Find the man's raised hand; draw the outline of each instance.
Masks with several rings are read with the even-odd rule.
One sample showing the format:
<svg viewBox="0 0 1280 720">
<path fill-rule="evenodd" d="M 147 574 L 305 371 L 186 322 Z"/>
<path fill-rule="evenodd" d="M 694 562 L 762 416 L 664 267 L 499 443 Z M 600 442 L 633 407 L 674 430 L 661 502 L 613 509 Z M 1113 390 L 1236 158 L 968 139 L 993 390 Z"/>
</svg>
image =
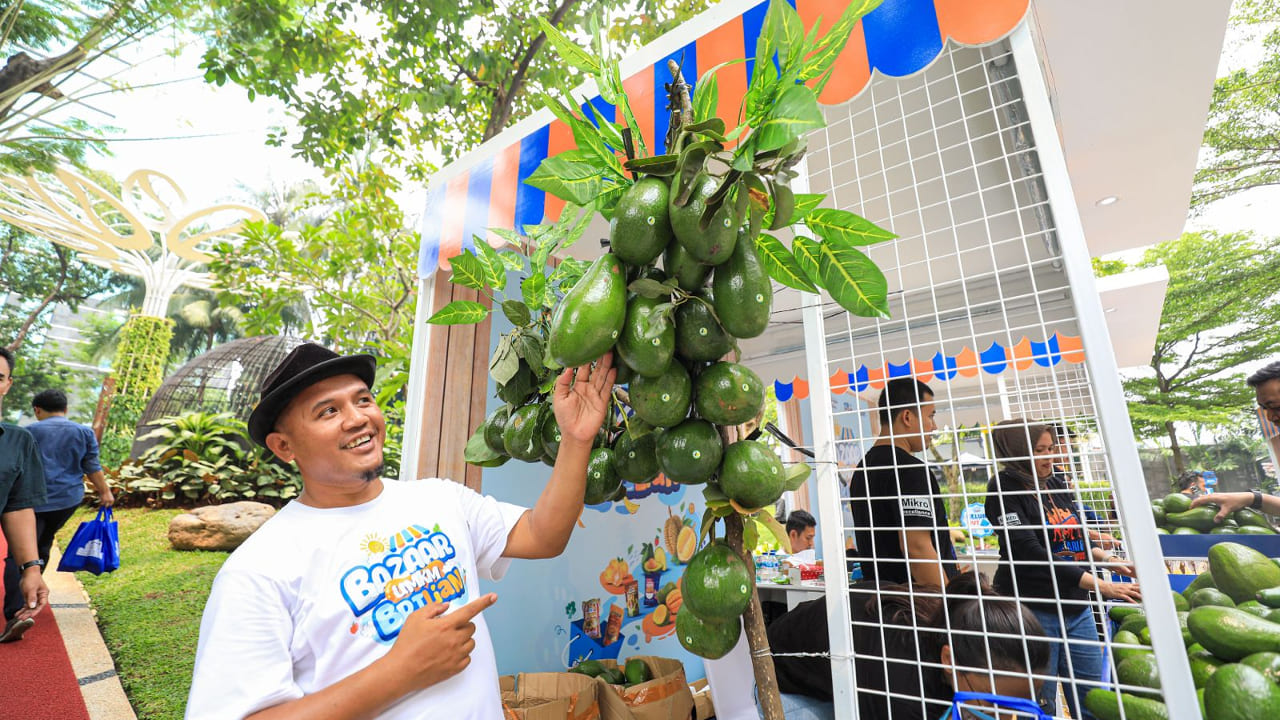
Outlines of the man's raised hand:
<svg viewBox="0 0 1280 720">
<path fill-rule="evenodd" d="M 557 379 L 554 391 L 553 405 L 557 422 L 562 436 L 591 444 L 604 421 L 609 405 L 616 372 L 612 367 L 613 353 L 606 353 L 593 367 L 589 364 L 576 368 L 566 368 Z"/>
</svg>

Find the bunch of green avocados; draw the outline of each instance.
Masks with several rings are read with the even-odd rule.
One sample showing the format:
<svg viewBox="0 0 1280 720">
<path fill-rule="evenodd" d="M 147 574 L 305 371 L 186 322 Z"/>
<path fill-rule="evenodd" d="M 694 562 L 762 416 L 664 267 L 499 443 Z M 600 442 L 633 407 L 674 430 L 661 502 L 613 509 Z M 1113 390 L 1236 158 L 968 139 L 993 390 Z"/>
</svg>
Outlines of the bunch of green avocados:
<svg viewBox="0 0 1280 720">
<path fill-rule="evenodd" d="M 1191 498 L 1181 493 L 1172 493 L 1163 498 L 1151 500 L 1151 506 L 1158 534 L 1228 534 L 1251 535 L 1276 535 L 1275 531 L 1265 515 L 1253 509 L 1245 508 L 1235 512 L 1220 522 L 1216 518 L 1219 508 L 1215 505 L 1207 505 L 1195 508 L 1191 508 Z"/>
<path fill-rule="evenodd" d="M 1200 575 L 1181 593 L 1173 593 L 1184 644 L 1201 706 L 1201 716 L 1207 720 L 1256 720 L 1280 717 L 1280 563 L 1249 547 L 1231 542 L 1213 544 L 1208 553 L 1209 571 Z M 1098 689 L 1089 691 L 1084 705 L 1100 720 L 1120 720 L 1122 704 L 1126 720 L 1168 720 L 1168 709 L 1160 699 L 1160 682 L 1145 615 L 1138 605 L 1116 605 L 1109 612 L 1111 619 L 1120 624 L 1112 643 L 1117 679 L 1122 685 L 1140 688 L 1119 693 Z"/>
<path fill-rule="evenodd" d="M 651 681 L 653 677 L 652 672 L 645 662 L 638 658 L 630 658 L 621 669 L 609 666 L 597 660 L 584 660 L 568 670 L 571 672 L 599 678 L 612 685 L 621 685 L 628 687 Z"/>
<path fill-rule="evenodd" d="M 691 89 L 674 61 L 668 91 L 670 118 L 664 153 L 650 157 L 621 81 L 620 68 L 596 33 L 593 51 L 583 50 L 545 22 L 541 28 L 563 61 L 594 77 L 602 100 L 616 107 L 616 123 L 591 104 L 545 97 L 546 106 L 572 131 L 577 148 L 546 159 L 525 182 L 567 202 L 557 223 L 524 228 L 525 235 L 493 229 L 520 249 L 497 251 L 478 240 L 475 251 L 452 258 L 453 282 L 482 292 L 513 324 L 493 353 L 489 368 L 505 406 L 490 414 L 466 445 L 466 461 L 491 468 L 510 459 L 554 464 L 561 438 L 550 397 L 559 370 L 592 363 L 612 351 L 618 375 L 611 411 L 590 455 L 585 503 L 624 499 L 627 483 L 645 483 L 661 473 L 674 482 L 701 485 L 707 508 L 697 540 L 705 545 L 688 562 L 676 632 L 687 649 L 706 658 L 722 657 L 738 641 L 740 618 L 752 596 L 754 575 L 743 549 L 714 538 L 717 521 L 739 512 L 744 518 L 742 543 L 750 552 L 762 526 L 786 543 L 785 530 L 764 509 L 811 474 L 803 462 L 786 469 L 771 448 L 753 439 L 735 439 L 729 430 L 759 418 L 766 398 L 760 376 L 736 361 L 739 339 L 759 337 L 770 324 L 775 282 L 806 292 L 825 290 L 839 305 L 858 315 L 888 315 L 885 276 L 859 248 L 895 236 L 849 211 L 819 207 L 826 196 L 791 191 L 810 131 L 826 125 L 817 98 L 854 26 L 879 0 L 852 2 L 824 36 L 806 28 L 787 0 L 772 0 L 766 13 L 746 96 L 722 104 L 715 74 L 732 62 L 709 69 Z M 548 275 L 548 263 L 580 238 L 597 213 L 610 221 L 609 250 L 589 265 L 566 257 Z M 477 323 L 493 311 L 480 302 L 454 301 L 430 318 L 436 324 Z M 507 270 L 524 271 L 517 297 L 507 296 Z M 790 249 L 765 229 L 795 231 Z M 713 115 L 724 106 L 740 108 L 731 123 Z"/>
</svg>

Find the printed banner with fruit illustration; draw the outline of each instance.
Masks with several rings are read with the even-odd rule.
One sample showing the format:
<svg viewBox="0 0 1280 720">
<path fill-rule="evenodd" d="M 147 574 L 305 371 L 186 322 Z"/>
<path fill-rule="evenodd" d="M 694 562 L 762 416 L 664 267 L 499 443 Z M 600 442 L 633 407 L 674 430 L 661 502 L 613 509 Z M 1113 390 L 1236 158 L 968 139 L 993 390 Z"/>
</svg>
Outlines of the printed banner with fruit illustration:
<svg viewBox="0 0 1280 720">
<path fill-rule="evenodd" d="M 574 135 L 566 122 L 555 120 L 533 128 L 503 132 L 470 156 L 437 173 L 429 185 L 421 242 L 419 274 L 426 278 L 464 249 L 473 250 L 477 234 L 497 248 L 505 242 L 488 228 L 516 229 L 558 218 L 565 202 L 525 182 L 537 170 L 543 160 L 575 147 Z M 887 0 L 856 24 L 818 100 L 830 106 L 850 101 L 867 86 L 873 69 L 885 75 L 902 77 L 924 70 L 938 56 L 947 40 L 967 45 L 989 44 L 1013 32 L 1027 12 L 1028 0 Z M 736 61 L 721 72 L 718 116 L 732 116 L 753 72 L 752 51 L 763 28 L 768 2 L 740 2 L 743 12 L 695 39 L 682 27 L 648 46 L 669 47 L 678 34 L 680 44 L 664 57 L 635 71 L 622 81 L 642 134 L 656 156 L 666 151 L 664 134 L 670 118 L 664 84 L 671 82 L 667 59 L 683 63 L 684 76 L 692 83 L 710 68 Z M 829 27 L 851 2 L 847 0 L 791 0 L 807 28 L 821 17 L 823 29 Z M 596 96 L 582 106 L 584 115 L 590 119 L 589 105 L 610 122 L 618 121 L 615 107 Z"/>
</svg>

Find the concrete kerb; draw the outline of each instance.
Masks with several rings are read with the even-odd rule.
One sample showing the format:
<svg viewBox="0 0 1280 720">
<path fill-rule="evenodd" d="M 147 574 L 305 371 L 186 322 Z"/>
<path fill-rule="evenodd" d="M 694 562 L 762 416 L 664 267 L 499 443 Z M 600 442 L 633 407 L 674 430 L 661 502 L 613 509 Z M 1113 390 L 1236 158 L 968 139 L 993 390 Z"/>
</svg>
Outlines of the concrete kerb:
<svg viewBox="0 0 1280 720">
<path fill-rule="evenodd" d="M 45 573 L 45 580 L 50 590 L 50 602 L 91 720 L 136 720 L 136 715 L 123 690 L 114 663 L 103 640 L 85 590 L 74 574 L 50 570 Z M 50 561 L 50 567 L 57 567 L 61 553 L 55 544 Z"/>
</svg>

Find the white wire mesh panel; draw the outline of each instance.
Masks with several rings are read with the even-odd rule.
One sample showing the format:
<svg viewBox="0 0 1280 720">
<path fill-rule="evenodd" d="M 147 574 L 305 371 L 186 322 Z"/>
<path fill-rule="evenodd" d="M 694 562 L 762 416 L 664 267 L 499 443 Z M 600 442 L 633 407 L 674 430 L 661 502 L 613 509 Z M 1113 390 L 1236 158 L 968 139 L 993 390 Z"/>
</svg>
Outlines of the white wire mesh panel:
<svg viewBox="0 0 1280 720">
<path fill-rule="evenodd" d="M 907 78 L 876 77 L 867 91 L 845 106 L 826 108 L 828 127 L 810 137 L 809 187 L 899 235 L 868 250 L 889 281 L 889 319 L 858 318 L 829 303 L 822 310 L 827 374 L 848 384 L 832 411 L 841 479 L 852 483 L 845 509 L 822 509 L 821 522 L 843 521 L 845 536 L 858 539 L 850 560 L 875 581 L 856 584 L 850 605 L 855 683 L 862 717 L 942 717 L 955 691 L 994 692 L 1031 699 L 1059 717 L 1082 717 L 1083 696 L 1092 687 L 1113 687 L 1105 606 L 1132 594 L 1134 586 L 1116 572 L 1126 567 L 1108 460 L 1078 339 L 1079 328 L 1012 55 L 1005 43 L 981 49 L 949 46 L 926 72 Z M 927 382 L 930 395 L 908 401 L 884 430 L 876 406 L 886 379 Z M 969 505 L 985 509 L 996 531 L 992 541 L 951 530 Z M 976 566 L 995 587 L 955 573 Z"/>
</svg>

